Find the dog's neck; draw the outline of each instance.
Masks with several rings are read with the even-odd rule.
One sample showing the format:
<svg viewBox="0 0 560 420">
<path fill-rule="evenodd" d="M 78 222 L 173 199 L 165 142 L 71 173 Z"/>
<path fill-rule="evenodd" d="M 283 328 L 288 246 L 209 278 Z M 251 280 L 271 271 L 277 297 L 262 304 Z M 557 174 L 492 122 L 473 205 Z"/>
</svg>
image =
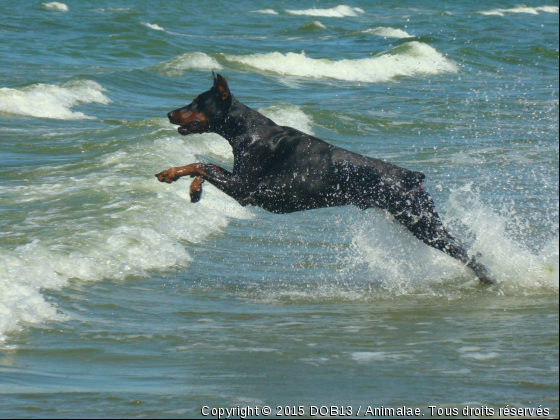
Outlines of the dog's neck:
<svg viewBox="0 0 560 420">
<path fill-rule="evenodd" d="M 227 114 L 223 121 L 212 130 L 226 139 L 235 151 L 241 151 L 259 139 L 259 133 L 264 126 L 276 125 L 273 121 L 261 114 L 256 110 L 252 109 L 238 101 L 232 96 L 232 102 Z"/>
</svg>

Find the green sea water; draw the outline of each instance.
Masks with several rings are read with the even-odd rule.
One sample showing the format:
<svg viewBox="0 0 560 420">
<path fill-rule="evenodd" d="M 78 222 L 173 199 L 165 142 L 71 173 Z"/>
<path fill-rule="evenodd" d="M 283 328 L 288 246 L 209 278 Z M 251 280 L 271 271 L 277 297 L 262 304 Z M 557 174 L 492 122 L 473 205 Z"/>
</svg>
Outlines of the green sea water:
<svg viewBox="0 0 560 420">
<path fill-rule="evenodd" d="M 559 163 L 559 30 L 557 1 L 442 2 L 313 1 L 163 2 L 157 0 L 33 2 L 16 3 L 0 0 L 0 418 L 139 417 L 178 418 L 203 417 L 202 407 L 272 407 L 303 406 L 308 418 L 310 406 L 350 406 L 354 409 L 372 407 L 418 407 L 426 418 L 436 417 L 429 408 L 492 408 L 547 408 L 550 417 L 559 417 L 559 276 L 558 271 Z M 160 184 L 152 175 L 171 166 L 200 161 L 231 168 L 233 160 L 229 143 L 215 134 L 180 136 L 165 116 L 211 86 L 213 69 L 226 77 L 234 97 L 283 125 L 290 125 L 336 145 L 427 174 L 425 184 L 446 224 L 489 268 L 498 285 L 482 288 L 472 273 L 456 261 L 420 243 L 382 211 L 335 208 L 276 216 L 254 207 L 243 207 L 207 184 L 200 203 L 190 204 L 187 179 L 171 185 Z"/>
</svg>

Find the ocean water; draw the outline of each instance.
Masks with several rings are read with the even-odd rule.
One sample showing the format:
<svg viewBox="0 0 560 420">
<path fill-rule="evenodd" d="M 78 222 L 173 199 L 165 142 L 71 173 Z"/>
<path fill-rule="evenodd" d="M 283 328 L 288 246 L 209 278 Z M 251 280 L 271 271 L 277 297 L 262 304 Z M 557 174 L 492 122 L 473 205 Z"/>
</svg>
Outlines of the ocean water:
<svg viewBox="0 0 560 420">
<path fill-rule="evenodd" d="M 16 3 L 0 0 L 0 417 L 148 417 L 168 418 L 201 417 L 201 407 L 287 406 L 418 407 L 431 418 L 430 407 L 544 407 L 556 418 L 559 413 L 559 232 L 559 18 L 557 1 L 539 0 L 395 2 L 364 1 L 309 1 L 165 2 L 157 0 L 113 0 Z M 281 124 L 295 127 L 345 148 L 426 173 L 425 188 L 431 193 L 447 226 L 487 265 L 498 284 L 485 288 L 458 262 L 420 243 L 382 211 L 335 208 L 278 216 L 253 207 L 243 208 L 208 184 L 199 203 L 190 204 L 187 179 L 171 185 L 160 184 L 152 175 L 169 167 L 199 161 L 232 167 L 230 144 L 215 134 L 180 136 L 165 116 L 211 86 L 211 69 L 225 76 L 235 97 Z"/>
</svg>

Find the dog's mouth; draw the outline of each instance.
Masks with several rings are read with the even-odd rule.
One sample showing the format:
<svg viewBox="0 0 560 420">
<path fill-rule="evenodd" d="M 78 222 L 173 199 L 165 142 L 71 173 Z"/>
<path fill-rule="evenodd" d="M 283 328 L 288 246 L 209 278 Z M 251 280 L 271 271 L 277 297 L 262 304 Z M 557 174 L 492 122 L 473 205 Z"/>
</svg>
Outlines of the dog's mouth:
<svg viewBox="0 0 560 420">
<path fill-rule="evenodd" d="M 190 134 L 199 132 L 201 127 L 201 122 L 197 120 L 195 120 L 179 127 L 178 128 L 178 132 L 182 135 L 188 135 Z"/>
</svg>

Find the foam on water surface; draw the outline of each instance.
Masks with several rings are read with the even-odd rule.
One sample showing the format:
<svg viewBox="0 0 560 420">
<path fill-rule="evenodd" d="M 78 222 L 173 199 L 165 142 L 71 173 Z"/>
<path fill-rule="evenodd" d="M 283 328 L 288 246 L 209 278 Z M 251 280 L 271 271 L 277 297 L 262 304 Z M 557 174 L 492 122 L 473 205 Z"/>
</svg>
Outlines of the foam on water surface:
<svg viewBox="0 0 560 420">
<path fill-rule="evenodd" d="M 75 80 L 59 85 L 37 84 L 22 88 L 0 88 L 0 112 L 39 118 L 46 118 L 66 120 L 87 119 L 93 118 L 81 112 L 71 111 L 76 105 L 93 103 L 108 104 L 112 101 L 105 95 L 106 89 L 96 82 L 89 80 Z"/>
<path fill-rule="evenodd" d="M 42 3 L 42 6 L 48 9 L 60 11 L 64 12 L 68 12 L 69 11 L 69 7 L 65 4 L 60 2 L 49 2 L 47 3 Z"/>
<path fill-rule="evenodd" d="M 372 34 L 388 38 L 394 38 L 398 39 L 409 38 L 414 37 L 404 30 L 387 27 L 378 27 L 376 28 L 370 29 L 363 31 L 363 33 Z"/>
<path fill-rule="evenodd" d="M 483 15 L 492 16 L 505 16 L 508 14 L 528 14 L 537 15 L 541 12 L 550 13 L 554 13 L 558 14 L 560 9 L 558 6 L 552 6 L 530 7 L 521 5 L 511 8 L 505 9 L 501 8 L 477 12 Z"/>
<path fill-rule="evenodd" d="M 263 9 L 259 10 L 251 11 L 251 13 L 267 14 L 274 15 L 278 15 L 278 12 L 272 9 Z"/>
<path fill-rule="evenodd" d="M 411 355 L 403 353 L 379 351 L 380 352 L 355 352 L 351 354 L 351 358 L 355 361 L 362 364 L 380 362 L 394 361 L 411 359 Z"/>
<path fill-rule="evenodd" d="M 344 5 L 340 5 L 335 7 L 322 9 L 316 8 L 301 10 L 286 10 L 287 13 L 294 15 L 300 15 L 320 17 L 356 17 L 361 14 L 365 13 L 363 9 L 355 7 Z"/>
<path fill-rule="evenodd" d="M 155 24 L 144 22 L 142 24 L 147 27 L 154 30 L 160 31 L 164 31 L 166 30 L 157 24 Z"/>
</svg>

